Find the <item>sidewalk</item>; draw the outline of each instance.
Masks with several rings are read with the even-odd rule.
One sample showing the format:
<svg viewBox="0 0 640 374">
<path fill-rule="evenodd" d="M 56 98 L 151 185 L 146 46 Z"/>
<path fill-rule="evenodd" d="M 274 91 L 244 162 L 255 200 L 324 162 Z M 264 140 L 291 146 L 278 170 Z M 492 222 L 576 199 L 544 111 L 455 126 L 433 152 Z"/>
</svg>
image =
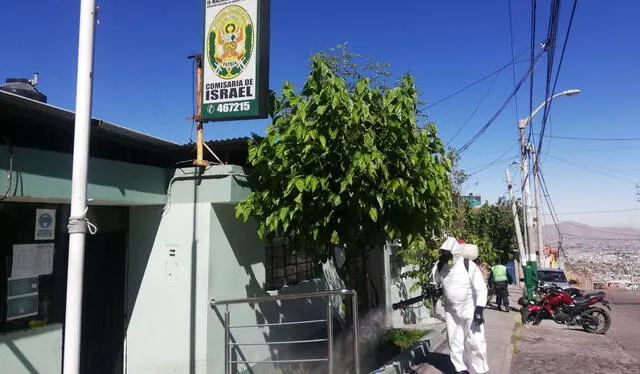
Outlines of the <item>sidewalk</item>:
<svg viewBox="0 0 640 374">
<path fill-rule="evenodd" d="M 520 320 L 519 306 L 516 302 L 521 295 L 522 290 L 518 288 L 509 286 L 511 313 L 495 310 L 495 297 L 492 298 L 492 302 L 485 311 L 485 335 L 487 343 L 487 351 L 489 362 L 490 373 L 508 374 L 510 371 L 511 363 L 513 356 L 513 349 L 511 339 L 516 321 Z M 441 373 L 450 374 L 455 373 L 455 370 L 450 362 L 447 343 L 445 338 L 444 343 L 441 347 L 434 347 L 434 351 L 428 355 L 426 362 L 414 369 L 418 374 L 436 374 Z"/>
</svg>

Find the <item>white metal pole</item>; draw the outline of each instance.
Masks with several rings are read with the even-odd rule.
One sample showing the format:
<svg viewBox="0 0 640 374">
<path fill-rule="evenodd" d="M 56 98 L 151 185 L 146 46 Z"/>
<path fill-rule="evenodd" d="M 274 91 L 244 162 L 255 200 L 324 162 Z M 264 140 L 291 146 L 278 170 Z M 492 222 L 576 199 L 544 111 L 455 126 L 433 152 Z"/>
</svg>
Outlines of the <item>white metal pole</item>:
<svg viewBox="0 0 640 374">
<path fill-rule="evenodd" d="M 512 213 L 514 220 L 515 229 L 519 252 L 519 264 L 526 264 L 526 257 L 523 239 L 520 226 L 519 218 L 513 192 L 509 170 L 508 167 L 505 171 L 506 180 L 508 188 L 509 197 L 511 201 L 512 207 Z M 518 280 L 515 282 L 518 286 L 520 285 L 519 276 L 522 272 L 522 269 L 516 266 L 518 276 Z"/>
<path fill-rule="evenodd" d="M 71 205 L 69 223 L 69 249 L 67 283 L 66 310 L 64 332 L 63 374 L 80 374 L 80 365 L 82 312 L 85 236 L 87 229 L 86 219 L 87 197 L 87 177 L 89 154 L 89 144 L 92 98 L 94 39 L 96 16 L 95 0 L 81 0 L 80 11 L 76 98 L 74 142 L 72 178 Z"/>
</svg>

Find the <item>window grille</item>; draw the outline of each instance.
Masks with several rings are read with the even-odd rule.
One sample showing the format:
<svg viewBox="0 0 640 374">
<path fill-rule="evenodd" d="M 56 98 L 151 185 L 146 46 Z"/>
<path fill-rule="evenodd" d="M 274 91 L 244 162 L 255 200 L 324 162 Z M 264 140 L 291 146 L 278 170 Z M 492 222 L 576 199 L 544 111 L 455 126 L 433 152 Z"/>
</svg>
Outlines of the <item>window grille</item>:
<svg viewBox="0 0 640 374">
<path fill-rule="evenodd" d="M 274 290 L 279 289 L 287 285 L 294 285 L 303 281 L 309 280 L 314 277 L 314 262 L 311 257 L 307 256 L 301 251 L 290 250 L 283 239 L 275 239 L 267 244 L 265 256 L 266 286 L 267 290 Z"/>
</svg>

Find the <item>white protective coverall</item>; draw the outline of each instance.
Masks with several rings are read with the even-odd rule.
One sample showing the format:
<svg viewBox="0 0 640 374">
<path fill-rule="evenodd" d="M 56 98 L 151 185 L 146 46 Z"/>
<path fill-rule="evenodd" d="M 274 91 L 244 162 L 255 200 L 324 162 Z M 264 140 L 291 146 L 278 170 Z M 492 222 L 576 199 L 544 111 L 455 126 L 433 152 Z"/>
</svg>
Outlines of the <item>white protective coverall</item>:
<svg viewBox="0 0 640 374">
<path fill-rule="evenodd" d="M 440 249 L 452 251 L 453 257 L 453 264 L 445 264 L 438 273 L 436 264 L 433 269 L 432 276 L 434 283 L 443 285 L 443 300 L 449 347 L 451 361 L 457 371 L 466 371 L 470 365 L 477 373 L 485 373 L 489 370 L 488 366 L 484 328 L 484 324 L 478 325 L 473 321 L 474 314 L 476 306 L 485 307 L 487 302 L 487 290 L 482 273 L 473 261 L 477 255 L 477 247 L 475 246 L 475 256 L 468 261 L 469 269 L 465 269 L 464 258 L 469 256 L 463 253 L 469 244 L 460 244 L 453 238 L 448 238 Z M 465 353 L 465 344 L 469 348 Z"/>
</svg>

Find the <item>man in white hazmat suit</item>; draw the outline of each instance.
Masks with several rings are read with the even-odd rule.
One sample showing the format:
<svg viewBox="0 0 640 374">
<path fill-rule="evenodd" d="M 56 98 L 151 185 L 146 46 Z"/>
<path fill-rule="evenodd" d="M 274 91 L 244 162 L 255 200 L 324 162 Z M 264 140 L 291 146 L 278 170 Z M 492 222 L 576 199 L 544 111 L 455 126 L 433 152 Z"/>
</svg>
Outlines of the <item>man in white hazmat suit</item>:
<svg viewBox="0 0 640 374">
<path fill-rule="evenodd" d="M 443 288 L 443 299 L 450 355 L 452 363 L 458 373 L 467 373 L 470 365 L 476 373 L 488 373 L 488 367 L 484 329 L 483 312 L 487 302 L 487 290 L 482 272 L 473 261 L 478 255 L 478 246 L 471 244 L 460 243 L 455 238 L 449 237 L 441 247 L 439 260 L 434 266 L 432 273 L 432 281 Z"/>
</svg>

